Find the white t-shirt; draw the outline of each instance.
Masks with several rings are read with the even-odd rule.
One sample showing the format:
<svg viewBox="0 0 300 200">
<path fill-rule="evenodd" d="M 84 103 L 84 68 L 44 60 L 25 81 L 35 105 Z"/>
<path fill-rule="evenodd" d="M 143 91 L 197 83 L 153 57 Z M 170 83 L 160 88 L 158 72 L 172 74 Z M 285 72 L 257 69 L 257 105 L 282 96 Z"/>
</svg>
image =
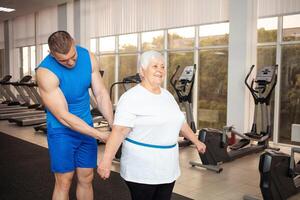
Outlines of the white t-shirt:
<svg viewBox="0 0 300 200">
<path fill-rule="evenodd" d="M 127 138 L 140 143 L 151 145 L 167 146 L 176 144 L 175 147 L 169 148 L 157 148 L 149 147 L 137 144 L 124 140 L 122 149 L 121 164 L 121 176 L 127 181 L 148 184 L 157 184 L 170 183 L 177 179 L 180 175 L 179 160 L 179 153 L 177 141 L 181 127 L 185 121 L 185 117 L 174 98 L 168 91 L 162 88 L 160 94 L 155 94 L 149 91 L 141 85 L 137 85 L 122 95 L 118 103 L 115 114 L 114 125 L 118 125 L 132 128 L 131 132 L 127 135 Z"/>
</svg>

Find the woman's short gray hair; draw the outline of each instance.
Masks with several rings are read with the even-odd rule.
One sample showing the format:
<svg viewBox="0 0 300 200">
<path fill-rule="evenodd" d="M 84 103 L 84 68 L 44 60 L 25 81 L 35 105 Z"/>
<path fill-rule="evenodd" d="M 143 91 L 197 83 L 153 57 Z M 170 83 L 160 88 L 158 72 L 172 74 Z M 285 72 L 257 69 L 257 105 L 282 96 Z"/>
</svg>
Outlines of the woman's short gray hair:
<svg viewBox="0 0 300 200">
<path fill-rule="evenodd" d="M 140 58 L 140 63 L 139 68 L 141 68 L 146 69 L 149 65 L 152 59 L 161 58 L 163 59 L 163 56 L 159 52 L 152 50 L 148 51 L 147 51 L 142 54 Z"/>
</svg>

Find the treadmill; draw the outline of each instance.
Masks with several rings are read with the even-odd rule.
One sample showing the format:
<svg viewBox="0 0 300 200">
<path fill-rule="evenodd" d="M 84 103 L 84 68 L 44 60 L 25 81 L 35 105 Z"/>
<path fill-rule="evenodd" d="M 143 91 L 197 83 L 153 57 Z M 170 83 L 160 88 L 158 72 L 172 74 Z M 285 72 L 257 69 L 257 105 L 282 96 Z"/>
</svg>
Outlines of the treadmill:
<svg viewBox="0 0 300 200">
<path fill-rule="evenodd" d="M 28 90 L 26 90 L 29 95 L 33 97 L 31 98 L 36 100 L 40 106 L 35 109 L 37 110 L 29 112 L 27 112 L 23 117 L 20 113 L 18 116 L 13 116 L 8 119 L 10 123 L 15 123 L 19 126 L 38 125 L 46 122 L 46 116 L 44 106 L 42 106 L 42 101 L 36 89 L 37 85 L 38 84 L 31 82 L 33 83 L 21 84 Z"/>
<path fill-rule="evenodd" d="M 17 82 L 11 83 L 15 88 L 18 92 L 25 102 L 23 105 L 25 109 L 19 109 L 18 107 L 14 109 L 6 110 L 2 112 L 0 110 L 0 120 L 12 118 L 10 117 L 18 117 L 22 116 L 35 115 L 44 113 L 45 112 L 41 110 L 41 104 L 35 100 L 35 98 L 33 94 L 27 92 L 28 96 L 24 92 L 27 86 L 28 85 L 32 84 L 32 83 L 25 81 L 24 77 L 21 81 Z"/>
<path fill-rule="evenodd" d="M 0 114 L 4 114 L 9 113 L 26 111 L 28 107 L 29 105 L 30 107 L 30 101 L 19 87 L 15 86 L 15 84 L 22 83 L 26 83 L 30 81 L 32 77 L 30 76 L 25 76 L 18 82 L 11 82 L 7 81 L 5 82 L 1 82 L 1 86 L 2 86 L 4 90 L 11 100 L 10 104 L 9 102 L 8 105 L 8 106 L 0 108 Z M 22 98 L 21 100 L 22 102 L 19 101 L 16 96 L 13 92 L 10 87 L 11 85 L 14 86 L 14 87 L 21 97 Z"/>
<path fill-rule="evenodd" d="M 9 82 L 12 77 L 11 75 L 7 75 L 3 77 L 0 81 L 0 92 L 2 96 L 3 100 L 0 105 L 0 108 L 7 107 L 10 102 L 11 102 L 11 98 L 10 97 L 6 92 L 2 85 L 3 83 L 8 82 Z"/>
</svg>

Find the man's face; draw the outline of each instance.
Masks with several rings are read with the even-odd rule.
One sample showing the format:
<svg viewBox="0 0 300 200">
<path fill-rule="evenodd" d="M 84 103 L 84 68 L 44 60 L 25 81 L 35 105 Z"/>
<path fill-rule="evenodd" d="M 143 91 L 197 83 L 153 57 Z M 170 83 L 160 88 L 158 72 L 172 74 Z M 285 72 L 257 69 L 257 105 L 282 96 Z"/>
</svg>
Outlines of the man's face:
<svg viewBox="0 0 300 200">
<path fill-rule="evenodd" d="M 51 54 L 59 63 L 68 68 L 73 68 L 75 66 L 77 58 L 77 52 L 74 44 L 73 43 L 68 53 L 67 54 L 63 54 L 55 52 L 51 52 Z"/>
</svg>

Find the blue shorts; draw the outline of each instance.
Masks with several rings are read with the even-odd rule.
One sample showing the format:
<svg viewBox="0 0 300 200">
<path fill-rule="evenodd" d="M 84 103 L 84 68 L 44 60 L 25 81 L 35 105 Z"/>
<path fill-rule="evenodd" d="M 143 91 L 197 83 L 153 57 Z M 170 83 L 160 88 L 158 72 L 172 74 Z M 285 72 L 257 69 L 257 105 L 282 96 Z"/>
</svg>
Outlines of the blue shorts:
<svg viewBox="0 0 300 200">
<path fill-rule="evenodd" d="M 47 132 L 48 146 L 50 155 L 51 167 L 52 172 L 57 173 L 64 173 L 73 171 L 77 168 L 95 168 L 97 165 L 97 144 L 96 139 L 91 137 L 69 129 L 67 128 L 50 128 Z"/>
</svg>

